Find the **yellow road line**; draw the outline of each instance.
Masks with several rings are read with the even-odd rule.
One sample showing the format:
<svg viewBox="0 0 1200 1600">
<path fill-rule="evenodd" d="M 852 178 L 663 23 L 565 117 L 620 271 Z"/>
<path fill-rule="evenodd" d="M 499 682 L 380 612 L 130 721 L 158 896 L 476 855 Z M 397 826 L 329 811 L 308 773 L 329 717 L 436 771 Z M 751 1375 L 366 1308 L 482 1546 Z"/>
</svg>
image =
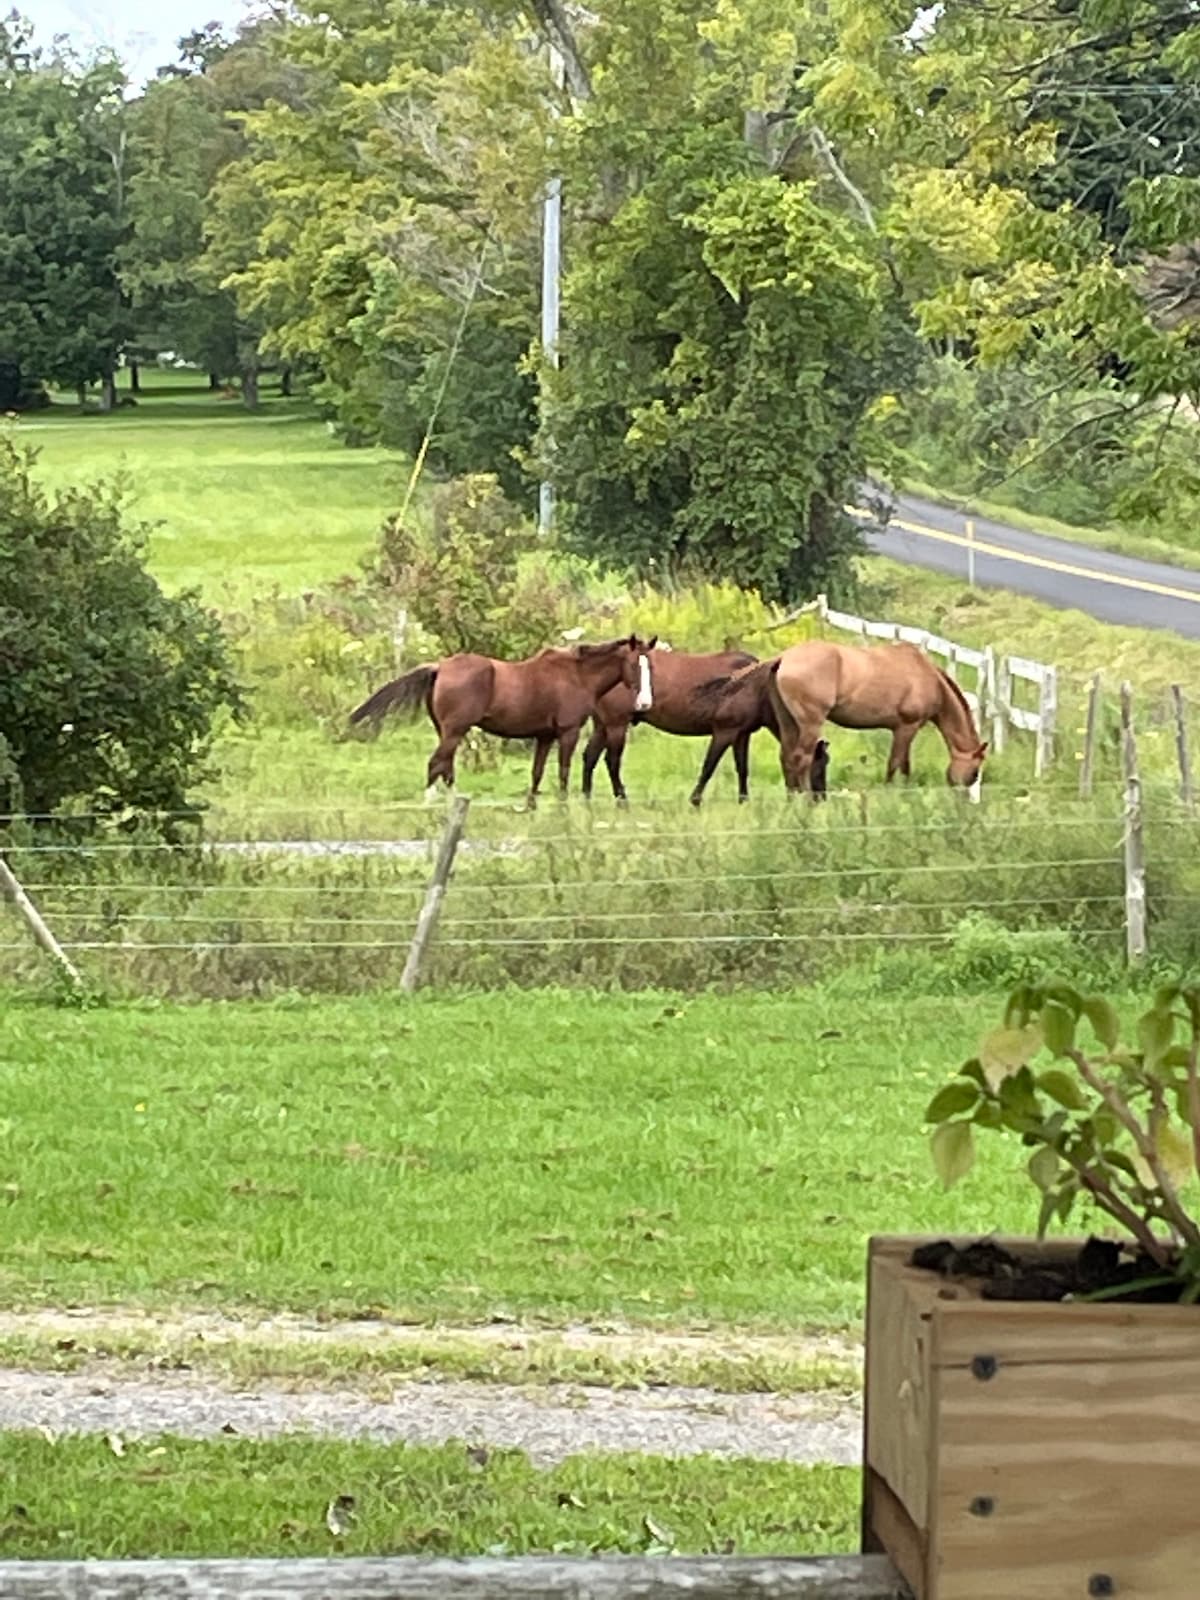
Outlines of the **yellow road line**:
<svg viewBox="0 0 1200 1600">
<path fill-rule="evenodd" d="M 998 556 L 1006 560 L 1041 569 L 1179 600 L 1200 604 L 1200 591 L 1186 590 L 1148 580 L 1143 580 L 1029 554 L 975 538 L 971 541 L 967 536 L 892 517 L 887 525 L 925 537 L 966 548 L 971 546 L 978 553 Z M 858 507 L 846 506 L 845 510 L 853 516 L 875 522 L 871 514 Z"/>
</svg>

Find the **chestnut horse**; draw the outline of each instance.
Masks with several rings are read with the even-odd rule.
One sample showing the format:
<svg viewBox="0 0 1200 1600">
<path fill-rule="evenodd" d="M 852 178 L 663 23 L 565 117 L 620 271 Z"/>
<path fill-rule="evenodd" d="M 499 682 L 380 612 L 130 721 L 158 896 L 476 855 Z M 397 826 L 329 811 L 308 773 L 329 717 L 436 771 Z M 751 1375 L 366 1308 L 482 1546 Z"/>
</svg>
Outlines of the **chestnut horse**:
<svg viewBox="0 0 1200 1600">
<path fill-rule="evenodd" d="M 389 712 L 411 713 L 423 702 L 440 738 L 427 770 L 428 794 L 433 795 L 438 779 L 452 786 L 456 750 L 471 726 L 503 738 L 535 740 L 529 801 L 535 803 L 551 745 L 558 742 L 560 786 L 566 796 L 571 760 L 583 722 L 593 713 L 598 699 L 621 683 L 628 688 L 639 709 L 650 709 L 653 702 L 649 656 L 656 640 L 643 643 L 633 635 L 606 643 L 547 649 L 528 659 L 512 663 L 467 652 L 415 668 L 380 688 L 349 715 L 352 725 L 368 720 L 376 725 Z"/>
<path fill-rule="evenodd" d="M 893 735 L 886 776 L 889 783 L 897 772 L 909 776 L 911 744 L 920 728 L 931 721 L 941 734 L 951 757 L 945 774 L 949 784 L 970 789 L 979 778 L 988 744 L 981 742 L 961 688 L 914 645 L 896 644 L 870 649 L 811 640 L 791 647 L 774 659 L 730 675 L 719 696 L 740 704 L 748 684 L 766 687 L 778 725 L 783 769 L 789 789 L 808 788 L 821 727 L 826 720 L 849 729 L 889 728 Z"/>
<path fill-rule="evenodd" d="M 701 655 L 658 648 L 653 657 L 653 707 L 643 712 L 635 706 L 633 692 L 622 683 L 599 699 L 593 721 L 593 731 L 583 756 L 583 794 L 591 798 L 594 772 L 602 753 L 605 758 L 614 796 L 622 802 L 627 798 L 621 775 L 621 763 L 630 724 L 643 724 L 673 735 L 710 738 L 700 773 L 690 797 L 691 805 L 699 806 L 706 788 L 726 750 L 732 747 L 738 782 L 738 803 L 748 801 L 748 764 L 751 735 L 764 727 L 778 739 L 776 716 L 765 683 L 743 680 L 738 690 L 722 696 L 699 697 L 695 691 L 715 680 L 723 685 L 740 669 L 754 666 L 758 659 L 748 652 L 732 651 Z M 812 769 L 811 782 L 814 792 L 824 793 L 827 748 L 822 740 Z"/>
</svg>

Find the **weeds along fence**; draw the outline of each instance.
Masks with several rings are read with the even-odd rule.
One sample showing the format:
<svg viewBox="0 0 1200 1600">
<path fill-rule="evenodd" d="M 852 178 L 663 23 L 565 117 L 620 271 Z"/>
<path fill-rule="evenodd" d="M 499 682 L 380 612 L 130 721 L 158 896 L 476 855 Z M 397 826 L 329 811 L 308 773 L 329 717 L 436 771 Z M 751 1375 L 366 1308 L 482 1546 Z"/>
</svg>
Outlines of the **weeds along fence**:
<svg viewBox="0 0 1200 1600">
<path fill-rule="evenodd" d="M 928 977 L 932 962 L 949 982 L 1004 982 L 1015 969 L 1067 971 L 1151 955 L 1182 964 L 1200 957 L 1200 856 L 1196 806 L 1173 766 L 1178 734 L 1170 702 L 1134 721 L 1104 700 L 1090 791 L 1081 795 L 1066 763 L 1042 785 L 984 783 L 982 804 L 970 807 L 941 785 L 883 788 L 874 769 L 864 789 L 832 793 L 825 804 L 786 800 L 761 785 L 749 808 L 717 803 L 695 811 L 680 800 L 630 805 L 547 801 L 533 815 L 493 799 L 473 801 L 456 852 L 447 847 L 445 804 L 323 808 L 292 800 L 253 815 L 209 813 L 199 834 L 178 818 L 178 837 L 115 824 L 9 819 L 0 834 L 4 857 L 56 946 L 89 985 L 116 994 L 191 996 L 275 995 L 287 991 L 347 993 L 428 986 L 577 985 L 637 988 L 776 987 L 807 983 L 853 967 L 897 991 Z M 0 905 L 0 952 L 10 984 L 43 984 L 50 960 L 20 907 Z M 446 869 L 444 894 L 429 893 L 440 852 Z"/>
</svg>

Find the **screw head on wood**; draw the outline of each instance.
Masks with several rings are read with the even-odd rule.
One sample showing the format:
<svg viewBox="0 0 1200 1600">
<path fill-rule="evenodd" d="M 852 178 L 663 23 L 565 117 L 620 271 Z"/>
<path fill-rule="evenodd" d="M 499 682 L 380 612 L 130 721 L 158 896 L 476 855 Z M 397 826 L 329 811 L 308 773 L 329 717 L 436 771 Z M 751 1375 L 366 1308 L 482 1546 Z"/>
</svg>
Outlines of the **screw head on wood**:
<svg viewBox="0 0 1200 1600">
<path fill-rule="evenodd" d="M 970 1370 L 974 1377 L 981 1381 L 986 1381 L 995 1376 L 998 1366 L 996 1358 L 990 1355 L 978 1355 L 972 1359 Z"/>
<path fill-rule="evenodd" d="M 995 1500 L 992 1496 L 981 1495 L 972 1499 L 969 1508 L 972 1515 L 980 1517 L 987 1517 L 993 1514 L 995 1507 Z"/>
<path fill-rule="evenodd" d="M 1088 1597 L 1107 1597 L 1114 1596 L 1117 1592 L 1115 1581 L 1108 1573 L 1097 1573 L 1090 1576 L 1088 1583 Z"/>
</svg>

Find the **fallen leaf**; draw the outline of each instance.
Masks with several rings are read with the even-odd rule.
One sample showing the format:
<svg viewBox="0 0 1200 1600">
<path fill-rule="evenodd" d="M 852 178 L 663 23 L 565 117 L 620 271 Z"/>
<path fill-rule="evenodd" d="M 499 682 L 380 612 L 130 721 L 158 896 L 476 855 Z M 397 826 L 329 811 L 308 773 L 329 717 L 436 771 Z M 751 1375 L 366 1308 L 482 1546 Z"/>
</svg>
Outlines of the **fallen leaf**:
<svg viewBox="0 0 1200 1600">
<path fill-rule="evenodd" d="M 674 1537 L 672 1533 L 661 1526 L 648 1514 L 643 1517 L 643 1528 L 647 1536 L 658 1544 L 671 1548 L 674 1546 Z"/>
<path fill-rule="evenodd" d="M 336 1538 L 342 1538 L 349 1532 L 355 1521 L 355 1499 L 352 1495 L 341 1494 L 332 1499 L 326 1507 L 325 1520 L 329 1532 Z"/>
<path fill-rule="evenodd" d="M 123 1457 L 125 1453 L 125 1449 L 124 1442 L 118 1434 L 114 1433 L 109 1433 L 106 1437 L 106 1441 L 113 1454 L 118 1457 Z"/>
</svg>

